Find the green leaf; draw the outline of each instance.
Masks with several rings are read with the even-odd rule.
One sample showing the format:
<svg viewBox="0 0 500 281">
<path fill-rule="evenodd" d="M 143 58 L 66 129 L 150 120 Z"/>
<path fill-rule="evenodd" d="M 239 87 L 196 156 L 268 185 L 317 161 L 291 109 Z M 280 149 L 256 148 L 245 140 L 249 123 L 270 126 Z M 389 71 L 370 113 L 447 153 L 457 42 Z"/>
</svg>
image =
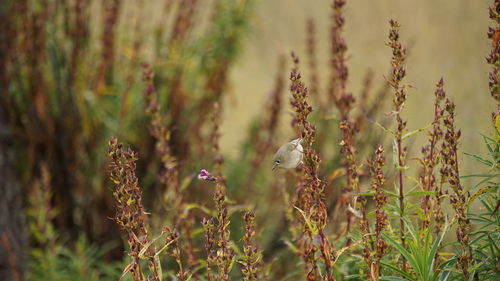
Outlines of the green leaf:
<svg viewBox="0 0 500 281">
<path fill-rule="evenodd" d="M 287 240 L 283 240 L 284 243 L 289 247 L 291 251 L 297 254 L 301 253 L 301 249 L 300 251 L 291 241 Z"/>
<path fill-rule="evenodd" d="M 417 281 L 411 275 L 401 269 L 398 268 L 388 263 L 382 262 L 380 262 L 380 264 L 398 273 L 412 281 Z"/>
<path fill-rule="evenodd" d="M 479 199 L 483 205 L 487 210 L 489 213 L 493 213 L 493 206 L 491 205 L 487 202 L 481 197 L 479 197 Z"/>
<path fill-rule="evenodd" d="M 406 165 L 404 166 L 402 166 L 396 165 L 396 170 L 399 171 L 405 171 L 409 169 L 410 167 Z"/>
<path fill-rule="evenodd" d="M 477 187 L 482 185 L 491 179 L 492 178 L 485 178 L 479 182 L 472 187 L 471 189 L 473 189 L 477 188 Z"/>
<path fill-rule="evenodd" d="M 480 196 L 488 192 L 492 187 L 488 186 L 484 186 L 486 187 L 481 188 L 472 196 L 468 199 L 467 205 L 469 205 L 473 202 Z"/>
<path fill-rule="evenodd" d="M 406 178 L 414 183 L 414 184 L 410 190 L 411 191 L 412 191 L 417 188 L 420 187 L 422 190 L 423 188 L 420 182 L 420 181 L 411 176 L 406 176 Z"/>
<path fill-rule="evenodd" d="M 409 280 L 404 278 L 392 276 L 380 276 L 379 280 L 384 281 L 407 281 Z"/>
<path fill-rule="evenodd" d="M 439 281 L 446 281 L 449 277 L 451 275 L 451 271 L 449 270 L 445 270 L 447 271 L 443 271 L 440 276 L 438 280 Z"/>
<path fill-rule="evenodd" d="M 432 124 L 430 124 L 424 127 L 407 133 L 402 136 L 402 140 L 404 140 L 418 133 L 426 130 L 430 128 Z"/>
<path fill-rule="evenodd" d="M 310 231 L 313 235 L 317 235 L 319 233 L 317 228 L 313 222 L 308 218 L 304 211 L 299 208 L 296 206 L 293 207 L 298 210 L 302 215 Z"/>
<path fill-rule="evenodd" d="M 399 198 L 399 195 L 396 193 L 386 190 L 384 190 L 384 192 L 386 196 L 395 198 Z"/>
<path fill-rule="evenodd" d="M 161 248 L 161 249 L 156 252 L 154 256 L 155 258 L 161 254 L 164 250 L 168 249 L 169 246 L 177 240 L 171 240 L 166 244 Z"/>
<path fill-rule="evenodd" d="M 434 241 L 431 251 L 429 253 L 428 257 L 430 262 L 428 263 L 427 268 L 427 273 L 430 277 L 434 269 L 434 265 L 435 257 L 437 253 L 439 246 L 443 240 L 444 236 L 448 229 L 448 222 L 446 219 L 445 224 L 445 226 L 439 238 Z M 427 234 L 428 236 L 430 235 L 430 231 L 429 230 Z"/>
<path fill-rule="evenodd" d="M 375 191 L 366 191 L 368 192 L 364 192 L 356 193 L 357 196 L 370 196 L 370 197 L 375 195 Z"/>
<path fill-rule="evenodd" d="M 181 182 L 180 186 L 180 190 L 183 191 L 189 186 L 192 181 L 194 177 L 192 176 L 187 176 L 189 177 L 185 177 Z"/>
<path fill-rule="evenodd" d="M 139 256 L 140 259 L 143 259 L 148 258 L 144 256 L 145 253 L 153 243 L 164 235 L 164 232 L 161 233 L 161 234 L 154 238 L 143 246 L 143 247 L 140 251 L 138 256 Z"/>
<path fill-rule="evenodd" d="M 433 195 L 436 193 L 433 191 L 415 191 L 411 192 L 408 193 L 404 195 L 406 196 L 420 196 L 429 195 Z"/>
<path fill-rule="evenodd" d="M 465 178 L 482 177 L 487 177 L 491 178 L 492 177 L 496 177 L 500 176 L 500 174 L 473 174 L 469 175 L 464 175 L 459 177 L 461 178 Z"/>
<path fill-rule="evenodd" d="M 484 159 L 481 157 L 477 155 L 465 152 L 463 153 L 465 154 L 484 164 L 488 166 L 492 167 L 494 166 L 492 162 Z"/>
<path fill-rule="evenodd" d="M 398 167 L 399 165 L 398 166 L 399 161 L 398 156 L 398 150 L 396 140 L 393 140 L 393 160 L 394 166 Z"/>
<path fill-rule="evenodd" d="M 204 206 L 194 203 L 188 203 L 190 204 L 185 204 L 183 205 L 185 210 L 187 211 L 193 209 L 198 209 L 209 215 L 214 216 L 216 216 L 216 212 L 211 210 L 208 208 Z"/>
<path fill-rule="evenodd" d="M 159 256 L 155 254 L 154 258 L 154 262 L 156 266 L 159 279 L 159 280 L 163 280 L 163 275 L 161 274 L 163 274 L 160 260 Z"/>
<path fill-rule="evenodd" d="M 378 122 L 374 120 L 369 119 L 369 121 L 373 123 L 378 127 L 380 128 L 385 132 L 389 134 L 394 137 L 395 137 L 395 133 L 391 130 L 385 127 L 381 124 Z"/>
<path fill-rule="evenodd" d="M 384 240 L 385 240 L 402 255 L 403 255 L 413 268 L 414 270 L 418 270 L 420 268 L 418 262 L 415 258 L 415 256 L 411 254 L 408 250 L 401 246 L 399 242 L 396 241 L 391 237 L 385 233 L 382 233 L 382 236 Z"/>
</svg>

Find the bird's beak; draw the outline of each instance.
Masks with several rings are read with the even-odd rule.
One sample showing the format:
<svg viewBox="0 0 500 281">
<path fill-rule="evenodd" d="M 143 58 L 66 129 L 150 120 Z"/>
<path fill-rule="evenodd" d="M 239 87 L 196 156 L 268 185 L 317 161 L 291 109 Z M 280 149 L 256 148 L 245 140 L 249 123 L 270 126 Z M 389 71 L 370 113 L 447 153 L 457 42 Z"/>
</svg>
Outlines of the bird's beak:
<svg viewBox="0 0 500 281">
<path fill-rule="evenodd" d="M 272 171 L 273 169 L 273 171 L 277 168 L 278 164 L 273 164 Z"/>
</svg>

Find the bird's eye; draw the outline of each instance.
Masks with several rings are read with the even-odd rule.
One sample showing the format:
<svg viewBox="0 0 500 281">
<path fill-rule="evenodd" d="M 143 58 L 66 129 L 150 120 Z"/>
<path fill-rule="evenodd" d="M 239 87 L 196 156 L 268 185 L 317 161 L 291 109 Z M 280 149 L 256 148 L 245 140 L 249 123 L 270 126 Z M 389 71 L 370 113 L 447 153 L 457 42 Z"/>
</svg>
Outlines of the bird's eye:
<svg viewBox="0 0 500 281">
<path fill-rule="evenodd" d="M 280 160 L 276 160 L 275 162 L 276 164 L 280 164 Z"/>
</svg>

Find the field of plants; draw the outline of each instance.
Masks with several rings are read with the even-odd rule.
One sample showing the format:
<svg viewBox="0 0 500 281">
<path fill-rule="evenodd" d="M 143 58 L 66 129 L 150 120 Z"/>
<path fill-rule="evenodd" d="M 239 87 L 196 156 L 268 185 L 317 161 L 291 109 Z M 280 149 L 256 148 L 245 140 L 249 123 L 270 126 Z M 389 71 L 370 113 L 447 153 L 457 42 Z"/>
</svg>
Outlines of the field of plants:
<svg viewBox="0 0 500 281">
<path fill-rule="evenodd" d="M 0 281 L 57 280 L 209 281 L 378 280 L 393 281 L 500 280 L 500 0 L 489 0 L 480 16 L 490 24 L 471 43 L 470 28 L 463 28 L 464 47 L 460 50 L 439 48 L 452 35 L 432 33 L 433 24 L 416 36 L 404 33 L 418 25 L 395 12 L 372 30 L 385 29 L 382 46 L 387 58 L 384 69 L 366 67 L 349 44 L 350 15 L 366 13 L 355 1 L 337 0 L 313 2 L 314 9 L 324 11 L 300 22 L 297 15 L 303 12 L 291 3 L 278 7 L 285 11 L 271 15 L 271 9 L 284 1 L 225 0 L 5 0 L 0 3 Z M 486 45 L 488 49 L 479 60 L 488 72 L 475 71 L 454 78 L 438 74 L 430 85 L 421 87 L 410 82 L 411 72 L 465 74 L 467 55 Z M 450 1 L 434 1 L 450 5 L 436 29 L 451 28 L 450 15 L 461 10 Z M 366 46 L 363 58 L 378 66 L 380 47 Z M 434 59 L 450 57 L 443 70 L 417 66 Z M 283 17 L 296 22 L 271 35 L 263 32 L 269 23 L 277 31 Z M 412 38 L 424 38 L 432 50 L 423 57 Z M 291 165 L 282 147 L 292 147 L 301 160 Z M 452 94 L 449 89 L 471 93 L 466 97 Z M 271 36 L 281 45 L 266 45 Z M 288 46 L 282 38 L 294 38 Z M 432 13 L 439 9 L 420 9 Z"/>
</svg>

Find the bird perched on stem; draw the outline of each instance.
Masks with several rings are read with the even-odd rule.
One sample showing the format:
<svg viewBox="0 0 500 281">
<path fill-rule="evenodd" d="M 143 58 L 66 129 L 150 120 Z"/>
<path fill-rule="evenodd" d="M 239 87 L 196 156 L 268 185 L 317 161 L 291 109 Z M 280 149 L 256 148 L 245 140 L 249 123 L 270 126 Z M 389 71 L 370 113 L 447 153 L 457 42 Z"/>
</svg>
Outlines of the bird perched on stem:
<svg viewBox="0 0 500 281">
<path fill-rule="evenodd" d="M 293 169 L 297 167 L 302 161 L 303 155 L 303 148 L 301 144 L 302 140 L 303 139 L 299 138 L 292 141 L 281 146 L 275 154 L 273 158 L 273 165 L 272 170 L 275 170 L 276 168 L 287 169 Z"/>
</svg>

